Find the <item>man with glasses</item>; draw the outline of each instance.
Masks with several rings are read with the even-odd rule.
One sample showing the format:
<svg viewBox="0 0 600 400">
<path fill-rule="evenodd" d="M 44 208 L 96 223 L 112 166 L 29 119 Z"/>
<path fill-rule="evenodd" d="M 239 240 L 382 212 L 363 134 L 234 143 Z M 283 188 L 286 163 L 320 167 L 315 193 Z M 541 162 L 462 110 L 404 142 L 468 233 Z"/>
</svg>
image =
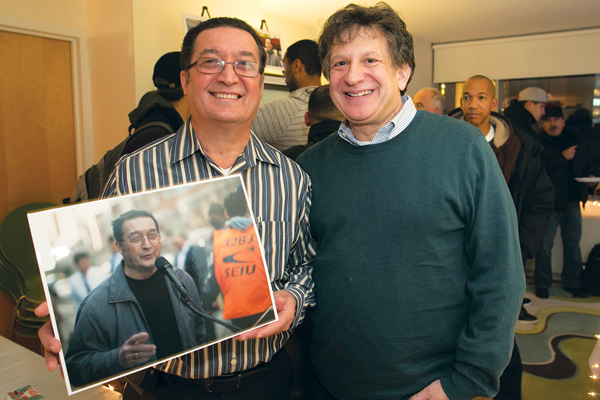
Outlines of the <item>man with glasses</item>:
<svg viewBox="0 0 600 400">
<path fill-rule="evenodd" d="M 124 258 L 111 277 L 98 286 L 83 302 L 78 312 L 74 330 L 66 356 L 66 363 L 71 384 L 76 387 L 99 381 L 138 366 L 171 356 L 204 343 L 205 339 L 205 320 L 183 305 L 177 290 L 167 277 L 157 273 L 155 262 L 161 252 L 159 225 L 151 213 L 141 210 L 130 210 L 120 216 L 112 222 L 114 236 L 117 248 Z M 199 295 L 191 277 L 183 271 L 176 270 L 177 275 L 187 288 L 193 303 L 200 304 Z"/>
<path fill-rule="evenodd" d="M 238 18 L 211 18 L 189 31 L 183 41 L 181 59 L 181 82 L 188 101 L 191 116 L 176 133 L 121 159 L 103 192 L 103 197 L 117 196 L 235 174 L 240 174 L 246 188 L 264 250 L 279 320 L 265 326 L 159 365 L 149 370 L 144 381 L 135 391 L 128 384 L 124 399 L 221 398 L 222 393 L 229 399 L 288 399 L 292 389 L 293 367 L 285 351 L 280 351 L 291 334 L 289 330 L 302 322 L 307 307 L 314 304 L 313 282 L 311 276 L 314 245 L 309 234 L 310 185 L 308 176 L 293 162 L 252 134 L 250 128 L 263 94 L 266 53 L 259 36 L 252 27 Z M 45 348 L 48 369 L 56 368 L 56 354 L 61 344 L 52 336 L 51 327 L 47 324 L 39 333 Z M 45 312 L 45 306 L 38 309 L 38 314 Z"/>
</svg>

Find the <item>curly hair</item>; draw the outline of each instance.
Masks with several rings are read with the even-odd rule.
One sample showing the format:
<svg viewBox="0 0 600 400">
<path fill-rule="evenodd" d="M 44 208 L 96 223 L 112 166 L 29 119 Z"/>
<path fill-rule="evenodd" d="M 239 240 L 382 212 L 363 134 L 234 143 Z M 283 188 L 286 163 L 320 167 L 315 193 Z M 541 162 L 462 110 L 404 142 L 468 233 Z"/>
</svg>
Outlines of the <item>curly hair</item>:
<svg viewBox="0 0 600 400">
<path fill-rule="evenodd" d="M 387 40 L 389 54 L 392 59 L 393 68 L 400 68 L 407 65 L 411 70 L 407 86 L 412 78 L 415 68 L 415 64 L 412 35 L 407 31 L 405 22 L 400 17 L 398 13 L 387 4 L 382 1 L 371 7 L 366 7 L 354 4 L 350 4 L 332 14 L 326 22 L 320 35 L 318 42 L 319 50 L 321 57 L 324 76 L 329 80 L 330 64 L 330 54 L 332 45 L 346 43 L 352 40 L 354 36 L 364 29 L 383 35 Z"/>
</svg>

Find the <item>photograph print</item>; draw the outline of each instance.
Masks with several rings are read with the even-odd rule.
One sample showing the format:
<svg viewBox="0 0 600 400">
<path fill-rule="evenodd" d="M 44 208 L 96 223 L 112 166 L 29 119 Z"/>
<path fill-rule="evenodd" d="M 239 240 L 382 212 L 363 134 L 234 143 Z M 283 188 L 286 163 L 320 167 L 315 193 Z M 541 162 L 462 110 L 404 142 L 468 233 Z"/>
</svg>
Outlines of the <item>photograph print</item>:
<svg viewBox="0 0 600 400">
<path fill-rule="evenodd" d="M 265 30 L 255 30 L 260 37 L 266 51 L 267 56 L 266 60 L 265 73 L 283 76 L 283 52 L 281 36 Z"/>
<path fill-rule="evenodd" d="M 272 292 L 254 219 L 239 175 L 27 214 L 55 334 L 62 344 L 60 361 L 69 394 L 73 394 L 199 349 L 277 320 Z"/>
</svg>

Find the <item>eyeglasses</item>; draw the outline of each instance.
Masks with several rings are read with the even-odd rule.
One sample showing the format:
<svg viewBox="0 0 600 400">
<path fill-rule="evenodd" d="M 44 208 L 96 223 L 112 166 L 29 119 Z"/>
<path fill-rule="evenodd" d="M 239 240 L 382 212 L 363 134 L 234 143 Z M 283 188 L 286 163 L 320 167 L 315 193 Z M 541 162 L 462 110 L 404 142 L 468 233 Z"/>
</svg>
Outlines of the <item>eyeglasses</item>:
<svg viewBox="0 0 600 400">
<path fill-rule="evenodd" d="M 222 72 L 227 64 L 232 64 L 234 70 L 238 75 L 246 77 L 255 77 L 259 75 L 259 64 L 254 62 L 238 60 L 230 62 L 225 62 L 224 60 L 216 58 L 201 57 L 189 66 L 190 69 L 195 66 L 198 72 L 208 74 L 217 74 Z"/>
<path fill-rule="evenodd" d="M 146 236 L 134 236 L 126 240 L 130 243 L 135 246 L 141 246 L 144 240 L 147 239 L 151 243 L 156 243 L 160 241 L 161 237 L 162 236 L 158 233 L 152 233 Z"/>
</svg>

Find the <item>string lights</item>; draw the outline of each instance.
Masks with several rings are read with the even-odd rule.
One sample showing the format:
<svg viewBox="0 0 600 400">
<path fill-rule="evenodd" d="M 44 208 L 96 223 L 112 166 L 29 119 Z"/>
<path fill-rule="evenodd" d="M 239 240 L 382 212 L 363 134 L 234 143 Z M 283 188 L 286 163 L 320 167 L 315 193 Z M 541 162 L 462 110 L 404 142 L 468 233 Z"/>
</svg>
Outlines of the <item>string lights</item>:
<svg viewBox="0 0 600 400">
<path fill-rule="evenodd" d="M 598 380 L 598 374 L 600 366 L 600 365 L 596 363 L 591 366 L 593 375 L 590 376 L 593 382 L 593 390 L 596 390 L 596 383 Z M 597 397 L 600 395 L 598 392 L 592 391 L 588 393 L 591 397 Z M 600 339 L 600 335 L 595 335 L 596 338 Z"/>
</svg>

